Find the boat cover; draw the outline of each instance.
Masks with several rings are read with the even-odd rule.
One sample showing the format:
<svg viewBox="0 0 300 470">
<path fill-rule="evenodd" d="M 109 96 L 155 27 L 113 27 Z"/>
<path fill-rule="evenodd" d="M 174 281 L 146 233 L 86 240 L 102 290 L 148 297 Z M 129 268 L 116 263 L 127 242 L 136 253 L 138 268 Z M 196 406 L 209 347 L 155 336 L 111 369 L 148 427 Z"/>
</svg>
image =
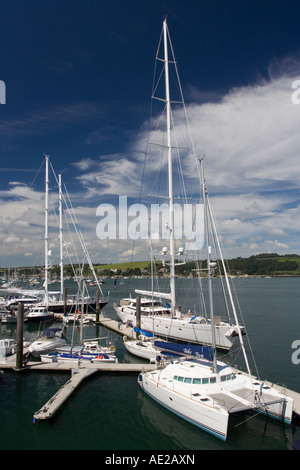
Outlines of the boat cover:
<svg viewBox="0 0 300 470">
<path fill-rule="evenodd" d="M 193 356 L 199 358 L 204 358 L 210 361 L 213 359 L 214 350 L 212 347 L 200 345 L 195 345 L 178 343 L 174 343 L 162 341 L 154 341 L 154 347 L 162 350 L 188 356 Z"/>
<path fill-rule="evenodd" d="M 149 337 L 153 337 L 153 332 L 151 332 L 137 328 L 138 327 L 134 327 L 134 331 L 145 336 Z"/>
</svg>

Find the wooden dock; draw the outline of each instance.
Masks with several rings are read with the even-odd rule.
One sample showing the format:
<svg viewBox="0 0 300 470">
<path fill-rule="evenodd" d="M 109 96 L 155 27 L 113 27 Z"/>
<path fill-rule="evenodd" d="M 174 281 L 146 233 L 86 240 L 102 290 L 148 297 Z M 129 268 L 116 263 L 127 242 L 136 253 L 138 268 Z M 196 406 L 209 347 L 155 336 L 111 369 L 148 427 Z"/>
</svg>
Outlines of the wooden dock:
<svg viewBox="0 0 300 470">
<path fill-rule="evenodd" d="M 72 393 L 83 380 L 97 371 L 97 369 L 85 369 L 80 369 L 74 370 L 71 377 L 69 381 L 64 384 L 52 398 L 35 413 L 34 412 L 33 422 L 41 420 L 46 420 L 51 418 L 54 416 L 61 406 L 69 397 Z"/>
<path fill-rule="evenodd" d="M 51 419 L 70 396 L 73 392 L 81 383 L 86 378 L 98 372 L 131 372 L 138 373 L 142 370 L 153 370 L 157 367 L 152 364 L 146 364 L 114 363 L 104 363 L 100 365 L 91 363 L 85 364 L 79 368 L 74 368 L 75 364 L 71 362 L 53 363 L 40 363 L 31 369 L 40 370 L 71 370 L 72 374 L 71 378 L 62 386 L 54 396 L 34 414 L 33 422 Z"/>
<path fill-rule="evenodd" d="M 120 322 L 111 319 L 102 315 L 101 315 L 98 322 L 94 322 L 98 325 L 100 325 L 111 330 L 120 335 L 125 336 L 132 339 L 137 339 L 137 337 L 136 333 L 132 327 L 125 326 L 125 325 Z"/>
</svg>

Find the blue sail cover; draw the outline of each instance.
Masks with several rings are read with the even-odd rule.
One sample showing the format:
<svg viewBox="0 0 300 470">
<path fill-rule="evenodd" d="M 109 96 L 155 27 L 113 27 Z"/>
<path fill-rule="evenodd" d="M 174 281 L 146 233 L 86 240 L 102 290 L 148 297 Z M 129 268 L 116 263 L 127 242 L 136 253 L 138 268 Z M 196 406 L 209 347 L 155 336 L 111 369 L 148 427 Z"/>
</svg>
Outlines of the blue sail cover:
<svg viewBox="0 0 300 470">
<path fill-rule="evenodd" d="M 145 336 L 149 337 L 153 337 L 153 332 L 151 332 L 137 328 L 138 327 L 134 327 L 134 331 Z"/>
<path fill-rule="evenodd" d="M 173 343 L 162 341 L 154 341 L 154 346 L 161 350 L 171 352 L 182 355 L 193 356 L 197 358 L 204 358 L 210 361 L 213 361 L 214 350 L 212 347 L 200 345 L 194 345 L 178 343 Z"/>
</svg>

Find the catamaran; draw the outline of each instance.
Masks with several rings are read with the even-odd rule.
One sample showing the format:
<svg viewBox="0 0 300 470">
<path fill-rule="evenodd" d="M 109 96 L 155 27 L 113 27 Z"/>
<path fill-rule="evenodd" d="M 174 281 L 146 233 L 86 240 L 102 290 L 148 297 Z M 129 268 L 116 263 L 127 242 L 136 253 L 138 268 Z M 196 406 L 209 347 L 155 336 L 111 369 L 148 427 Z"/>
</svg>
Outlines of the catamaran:
<svg viewBox="0 0 300 470">
<path fill-rule="evenodd" d="M 212 348 L 204 347 L 202 354 L 196 358 L 186 358 L 182 360 L 176 360 L 151 372 L 143 372 L 139 375 L 138 382 L 146 393 L 164 407 L 193 424 L 223 440 L 227 439 L 229 417 L 233 413 L 249 410 L 255 411 L 289 424 L 292 420 L 293 406 L 293 399 L 283 392 L 278 391 L 275 387 L 252 376 L 241 329 L 239 325 L 237 314 L 224 264 L 224 274 L 232 306 L 235 322 L 235 328 L 237 332 L 246 367 L 247 372 L 243 373 L 218 360 L 216 355 L 218 326 L 214 321 L 214 302 L 212 292 L 212 278 L 211 239 L 207 231 L 209 217 L 213 229 L 215 225 L 212 218 L 211 208 L 209 204 L 202 161 L 200 161 L 202 189 L 206 203 L 204 217 L 205 215 L 207 263 L 207 276 L 209 291 L 209 308 L 211 320 L 209 324 L 211 330 Z M 163 26 L 166 78 L 169 65 L 167 47 L 168 27 L 165 19 Z M 166 79 L 166 107 L 170 107 L 170 101 Z"/>
</svg>

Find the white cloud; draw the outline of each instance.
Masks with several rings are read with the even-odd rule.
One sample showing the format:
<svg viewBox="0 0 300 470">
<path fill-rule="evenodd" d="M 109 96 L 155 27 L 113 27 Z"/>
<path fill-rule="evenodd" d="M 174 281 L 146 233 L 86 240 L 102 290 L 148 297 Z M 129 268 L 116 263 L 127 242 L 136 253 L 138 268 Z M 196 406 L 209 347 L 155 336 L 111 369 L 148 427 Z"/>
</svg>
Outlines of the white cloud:
<svg viewBox="0 0 300 470">
<path fill-rule="evenodd" d="M 300 142 L 300 107 L 292 103 L 292 80 L 296 75 L 300 76 L 300 63 L 296 60 L 287 59 L 283 62 L 272 63 L 270 67 L 270 79 L 245 87 L 235 88 L 219 101 L 192 103 L 187 108 L 191 130 L 197 155 L 205 155 L 205 170 L 208 187 L 223 243 L 229 247 L 230 255 L 251 254 L 251 250 L 268 249 L 298 252 L 298 241 L 300 225 L 296 218 L 299 212 L 300 162 L 299 156 Z M 98 186 L 98 199 L 103 194 L 137 196 L 143 172 L 143 163 L 142 158 L 147 146 L 146 123 L 138 133 L 129 150 L 125 155 L 102 156 L 97 170 L 80 175 L 80 181 L 90 191 L 89 196 L 95 196 Z M 159 150 L 151 148 L 148 164 L 145 168 L 144 194 L 151 188 L 161 164 Z M 182 163 L 187 177 L 187 189 L 194 194 L 200 188 L 194 160 L 186 156 Z M 183 118 L 182 113 L 175 111 L 174 121 L 179 124 Z M 176 180 L 175 189 L 180 194 Z"/>
<path fill-rule="evenodd" d="M 95 191 L 100 197 L 107 194 L 114 195 L 135 195 L 139 193 L 140 183 L 139 175 L 142 173 L 136 161 L 127 157 L 127 156 L 117 154 L 115 155 L 109 155 L 101 158 L 94 167 L 93 171 L 88 172 L 83 174 L 77 178 L 85 188 L 89 188 L 89 195 L 95 195 Z"/>
<path fill-rule="evenodd" d="M 249 255 L 264 250 L 299 252 L 300 213 L 299 199 L 300 177 L 300 106 L 292 103 L 292 82 L 295 77 L 300 78 L 300 61 L 288 59 L 270 65 L 270 79 L 245 87 L 235 88 L 223 98 L 213 96 L 211 102 L 204 102 L 201 89 L 198 94 L 199 100 L 188 105 L 187 111 L 197 156 L 205 154 L 205 173 L 212 204 L 227 256 Z M 84 158 L 74 164 L 80 173 L 77 179 L 81 186 L 74 195 L 70 194 L 79 223 L 84 227 L 84 234 L 92 254 L 100 261 L 109 262 L 130 257 L 132 240 L 98 240 L 96 236 L 96 207 L 116 195 L 125 195 L 138 200 L 142 180 L 146 195 L 158 180 L 157 176 L 161 167 L 165 170 L 165 162 L 161 161 L 161 147 L 148 146 L 148 125 L 146 121 L 137 132 L 130 145 L 124 153 L 105 155 L 95 158 Z M 6 255 L 4 247 L 10 242 L 13 253 L 32 253 L 42 230 L 43 219 L 41 213 L 44 194 L 16 181 L 11 183 L 8 191 L 0 190 L 1 217 L 0 240 L 0 256 Z M 16 138 L 43 133 L 44 129 L 39 122 L 40 114 L 29 115 L 25 127 L 23 121 L 0 123 L 0 137 L 13 136 L 16 130 Z M 96 106 L 78 105 L 70 108 L 51 109 L 50 115 L 41 120 L 54 125 L 56 116 L 60 123 L 69 123 L 83 113 L 83 118 L 88 119 L 95 114 Z M 194 160 L 185 153 L 182 164 L 186 178 L 186 186 L 189 194 L 199 193 L 199 182 Z M 88 145 L 101 137 L 99 129 L 87 137 Z M 183 113 L 174 111 L 174 121 L 181 124 Z M 151 151 L 144 171 L 144 155 L 147 145 Z M 182 195 L 182 190 L 175 176 L 175 195 Z M 149 255 L 144 244 L 141 251 L 135 254 L 141 258 Z M 197 98 L 197 90 L 193 90 L 193 96 Z M 166 188 L 166 179 L 160 186 Z M 134 249 L 139 250 L 137 242 Z M 173 168 L 177 171 L 176 161 Z"/>
</svg>

